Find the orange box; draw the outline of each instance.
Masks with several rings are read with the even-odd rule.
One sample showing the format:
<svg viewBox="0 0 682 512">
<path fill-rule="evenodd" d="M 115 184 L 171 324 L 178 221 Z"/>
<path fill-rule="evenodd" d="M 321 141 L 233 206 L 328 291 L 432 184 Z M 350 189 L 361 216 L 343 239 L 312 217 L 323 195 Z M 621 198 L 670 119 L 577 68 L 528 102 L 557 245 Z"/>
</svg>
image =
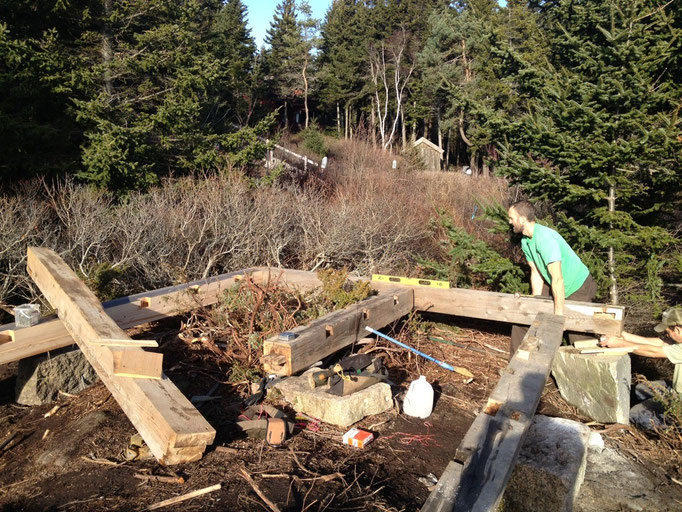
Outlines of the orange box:
<svg viewBox="0 0 682 512">
<path fill-rule="evenodd" d="M 372 433 L 361 429 L 353 428 L 343 435 L 343 443 L 352 446 L 363 448 L 372 441 L 374 437 Z"/>
</svg>

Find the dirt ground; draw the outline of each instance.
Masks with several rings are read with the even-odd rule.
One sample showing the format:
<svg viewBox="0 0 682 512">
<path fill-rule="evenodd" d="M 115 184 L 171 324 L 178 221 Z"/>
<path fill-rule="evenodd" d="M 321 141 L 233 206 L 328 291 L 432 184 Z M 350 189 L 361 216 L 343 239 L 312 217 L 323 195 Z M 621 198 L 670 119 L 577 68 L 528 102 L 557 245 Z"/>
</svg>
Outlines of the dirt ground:
<svg viewBox="0 0 682 512">
<path fill-rule="evenodd" d="M 400 415 L 398 405 L 388 412 L 363 419 L 357 426 L 373 431 L 377 439 L 364 450 L 341 445 L 341 437 L 346 430 L 302 419 L 297 422 L 294 435 L 280 449 L 269 446 L 262 440 L 237 437 L 232 422 L 249 385 L 245 382 L 235 383 L 217 378 L 217 367 L 204 366 L 187 351 L 196 350 L 178 338 L 179 321 L 167 321 L 135 332 L 142 336 L 155 335 L 164 353 L 166 373 L 188 397 L 206 394 L 216 383 L 215 399 L 202 404 L 200 410 L 217 431 L 216 442 L 199 462 L 168 467 L 161 466 L 154 460 L 126 461 L 124 453 L 135 430 L 102 383 L 93 386 L 76 396 L 63 396 L 55 403 L 61 408 L 45 418 L 55 404 L 30 407 L 14 403 L 14 374 L 17 364 L 4 366 L 0 375 L 0 443 L 13 433 L 17 434 L 0 452 L 0 511 L 141 511 L 158 502 L 219 483 L 222 488 L 174 506 L 176 510 L 228 510 L 257 511 L 270 510 L 243 473 L 251 477 L 258 491 L 283 511 L 411 511 L 420 509 L 430 492 L 424 480 L 430 472 L 438 478 L 505 367 L 509 339 L 504 325 L 477 321 L 458 321 L 446 324 L 438 318 L 430 318 L 429 325 L 431 336 L 447 339 L 475 350 L 470 350 L 431 340 L 418 347 L 452 364 L 466 368 L 474 374 L 473 381 L 385 345 L 377 345 L 376 352 L 384 355 L 398 397 L 421 372 L 434 384 L 436 400 L 433 414 L 426 421 Z M 551 382 L 546 388 L 538 413 L 581 419 L 577 413 L 563 403 Z M 613 437 L 605 436 L 607 444 L 637 447 L 648 441 L 626 431 L 613 431 Z M 664 474 L 675 475 L 681 480 L 678 459 L 665 466 L 641 449 L 642 464 L 655 464 Z M 140 475 L 181 476 L 183 484 L 144 481 Z M 228 451 L 215 450 L 216 445 L 228 447 Z M 286 403 L 274 401 L 276 405 L 286 409 Z"/>
</svg>

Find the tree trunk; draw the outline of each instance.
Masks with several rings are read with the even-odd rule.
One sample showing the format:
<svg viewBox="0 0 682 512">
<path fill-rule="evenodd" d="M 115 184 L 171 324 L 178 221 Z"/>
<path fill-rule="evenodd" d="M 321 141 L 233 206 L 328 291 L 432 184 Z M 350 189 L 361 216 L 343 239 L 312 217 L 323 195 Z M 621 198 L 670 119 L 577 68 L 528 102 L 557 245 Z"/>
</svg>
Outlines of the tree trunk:
<svg viewBox="0 0 682 512">
<path fill-rule="evenodd" d="M 284 112 L 285 130 L 288 130 L 288 116 L 287 103 L 287 99 L 285 99 L 284 102 Z"/>
<path fill-rule="evenodd" d="M 449 161 L 450 149 L 451 133 L 449 129 L 446 135 L 445 159 L 445 161 L 444 165 L 446 172 L 449 168 Z"/>
<path fill-rule="evenodd" d="M 337 133 L 339 137 L 341 135 L 340 116 L 340 110 L 339 103 L 337 100 L 336 105 L 337 127 Z"/>
<path fill-rule="evenodd" d="M 403 151 L 405 151 L 407 147 L 407 137 L 405 119 L 403 110 L 401 110 L 401 121 L 402 143 L 402 147 Z"/>
<path fill-rule="evenodd" d="M 104 11 L 106 20 L 105 21 L 102 42 L 102 53 L 104 66 L 103 79 L 103 83 L 104 89 L 110 100 L 113 96 L 113 82 L 111 76 L 111 71 L 110 67 L 113 56 L 113 46 L 110 22 L 109 22 L 113 9 L 113 0 L 104 0 Z"/>
<path fill-rule="evenodd" d="M 416 141 L 417 124 L 416 119 L 416 101 L 413 101 L 413 107 L 415 111 L 415 117 L 413 120 L 412 124 L 411 141 L 414 142 Z"/>
<path fill-rule="evenodd" d="M 305 123 L 304 128 L 308 128 L 309 120 L 308 96 L 308 82 L 306 74 L 307 62 L 307 58 L 305 64 L 303 67 L 302 72 L 302 76 L 304 83 L 304 99 L 305 119 Z"/>
<path fill-rule="evenodd" d="M 610 245 L 608 252 L 608 257 L 609 275 L 611 283 L 610 288 L 610 300 L 612 304 L 617 305 L 618 303 L 618 294 L 615 267 L 615 258 L 614 247 Z M 612 184 L 609 189 L 608 206 L 610 214 L 611 213 L 615 212 L 615 188 Z M 611 230 L 613 229 L 613 225 L 611 221 L 609 224 Z"/>
<path fill-rule="evenodd" d="M 344 123 L 344 138 L 347 139 L 349 138 L 349 103 L 347 102 L 344 109 L 345 110 Z"/>
</svg>

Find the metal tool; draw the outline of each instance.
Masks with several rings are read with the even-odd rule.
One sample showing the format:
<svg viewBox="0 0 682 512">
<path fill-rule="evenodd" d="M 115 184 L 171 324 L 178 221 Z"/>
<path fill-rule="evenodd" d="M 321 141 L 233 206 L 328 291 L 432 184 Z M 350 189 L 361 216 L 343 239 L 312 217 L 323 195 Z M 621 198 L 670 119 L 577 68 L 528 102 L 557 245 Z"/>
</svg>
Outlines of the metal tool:
<svg viewBox="0 0 682 512">
<path fill-rule="evenodd" d="M 431 361 L 448 370 L 452 371 L 456 371 L 454 367 L 448 364 L 430 356 L 414 348 L 384 334 L 366 325 L 365 329 L 370 332 L 417 354 Z"/>
</svg>

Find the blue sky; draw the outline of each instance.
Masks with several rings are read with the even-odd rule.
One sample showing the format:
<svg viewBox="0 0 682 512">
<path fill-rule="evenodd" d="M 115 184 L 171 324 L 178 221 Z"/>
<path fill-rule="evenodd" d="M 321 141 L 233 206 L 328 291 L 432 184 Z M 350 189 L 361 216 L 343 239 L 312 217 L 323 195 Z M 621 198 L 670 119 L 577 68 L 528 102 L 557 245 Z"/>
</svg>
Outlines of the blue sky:
<svg viewBox="0 0 682 512">
<path fill-rule="evenodd" d="M 273 18 L 276 6 L 282 0 L 242 0 L 248 11 L 248 23 L 249 27 L 258 47 L 262 46 L 265 35 Z M 308 0 L 312 10 L 313 17 L 320 19 L 322 21 L 327 10 L 333 0 Z"/>
<path fill-rule="evenodd" d="M 248 25 L 255 40 L 257 47 L 261 47 L 267 31 L 273 18 L 276 6 L 282 0 L 242 0 L 248 11 Z M 333 0 L 308 0 L 312 10 L 313 16 L 323 22 L 325 14 Z M 506 6 L 506 0 L 497 0 L 501 6 Z"/>
</svg>

